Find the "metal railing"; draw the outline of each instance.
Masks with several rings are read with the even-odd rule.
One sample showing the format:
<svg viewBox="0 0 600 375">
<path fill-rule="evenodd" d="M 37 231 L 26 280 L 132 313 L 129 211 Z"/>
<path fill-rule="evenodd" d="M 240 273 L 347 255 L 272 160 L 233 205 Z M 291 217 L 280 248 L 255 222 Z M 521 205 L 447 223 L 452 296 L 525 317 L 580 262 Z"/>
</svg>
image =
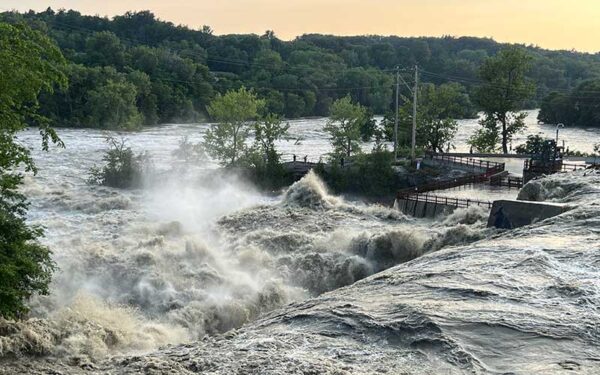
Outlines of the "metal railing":
<svg viewBox="0 0 600 375">
<path fill-rule="evenodd" d="M 458 156 L 447 155 L 441 154 L 432 154 L 428 156 L 433 160 L 435 160 L 443 163 L 452 164 L 457 164 L 463 166 L 474 168 L 484 169 L 488 176 L 501 172 L 505 170 L 505 163 L 501 163 L 490 161 Z"/>
<path fill-rule="evenodd" d="M 301 163 L 312 164 L 325 163 L 325 160 L 321 157 L 317 158 L 307 156 L 309 155 L 295 154 L 280 154 L 280 161 L 283 163 Z"/>
<path fill-rule="evenodd" d="M 491 176 L 501 173 L 505 170 L 505 163 L 500 163 L 470 158 L 461 157 L 439 154 L 429 154 L 428 157 L 437 161 L 448 164 L 455 164 L 479 169 L 484 171 L 475 174 L 419 185 L 409 188 L 403 189 L 397 192 L 397 199 L 401 199 L 408 196 L 438 190 L 448 189 L 465 185 L 478 183 L 487 182 Z"/>
<path fill-rule="evenodd" d="M 437 181 L 432 183 L 417 185 L 413 187 L 400 190 L 397 193 L 397 198 L 401 198 L 415 194 L 419 194 L 432 191 L 439 190 L 448 189 L 465 185 L 469 184 L 485 182 L 488 180 L 488 176 L 484 173 L 485 174 L 472 175 L 455 178 L 453 179 Z"/>
<path fill-rule="evenodd" d="M 565 172 L 580 170 L 586 169 L 588 167 L 584 164 L 565 163 L 561 160 L 556 160 L 544 161 L 527 159 L 524 163 L 524 170 L 532 172 L 550 173 Z"/>
<path fill-rule="evenodd" d="M 441 196 L 429 194 L 415 194 L 407 196 L 397 199 L 401 200 L 417 202 L 423 202 L 428 204 L 441 205 L 458 208 L 467 208 L 473 206 L 478 206 L 486 208 L 491 209 L 494 202 L 469 199 Z"/>
<path fill-rule="evenodd" d="M 523 178 L 518 176 L 513 176 L 507 175 L 509 176 L 499 176 L 496 178 L 494 177 L 490 178 L 490 185 L 493 186 L 498 186 L 512 188 L 522 188 L 523 184 Z"/>
</svg>

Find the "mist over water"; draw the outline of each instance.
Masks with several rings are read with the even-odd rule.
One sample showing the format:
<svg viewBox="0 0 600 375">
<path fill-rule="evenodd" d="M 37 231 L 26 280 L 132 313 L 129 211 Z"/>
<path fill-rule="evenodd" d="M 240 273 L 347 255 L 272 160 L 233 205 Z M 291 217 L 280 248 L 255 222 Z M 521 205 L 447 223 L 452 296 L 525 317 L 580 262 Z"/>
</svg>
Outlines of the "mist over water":
<svg viewBox="0 0 600 375">
<path fill-rule="evenodd" d="M 529 184 L 520 194 L 523 199 L 564 202 L 582 207 L 535 226 L 531 233 L 521 229 L 508 234 L 485 228 L 488 212 L 472 207 L 436 221 L 411 219 L 390 208 L 352 202 L 330 194 L 321 180 L 311 173 L 276 197 L 266 197 L 235 176 L 216 173 L 213 164 L 185 166 L 171 156 L 181 136 L 193 134 L 197 141 L 203 127 L 175 126 L 126 135 L 135 151 L 150 151 L 158 170 L 142 189 L 128 191 L 87 185 L 87 170 L 101 159 L 105 146 L 100 131 L 68 130 L 60 132 L 68 148 L 38 152 L 36 132 L 25 133 L 21 139 L 32 148 L 41 173 L 26 179 L 23 191 L 31 200 L 29 220 L 46 228 L 45 242 L 53 251 L 58 268 L 51 286 L 51 295 L 32 300 L 32 319 L 18 323 L 0 321 L 0 356 L 8 361 L 7 373 L 44 372 L 46 363 L 67 374 L 79 370 L 138 372 L 148 368 L 179 372 L 192 371 L 239 372 L 260 366 L 267 373 L 288 373 L 297 368 L 316 373 L 422 372 L 477 373 L 510 371 L 514 358 L 523 355 L 520 365 L 531 373 L 575 367 L 585 373 L 597 358 L 599 291 L 597 286 L 598 244 L 598 176 L 556 177 Z M 304 140 L 304 150 L 318 150 L 323 139 L 313 130 L 316 141 Z M 29 366 L 31 356 L 46 356 Z M 235 361 L 223 353 L 237 353 Z M 568 238 L 577 234 L 577 246 Z"/>
<path fill-rule="evenodd" d="M 100 161 L 105 146 L 100 133 L 85 130 L 65 132 L 66 149 L 53 149 L 48 155 L 34 150 L 41 174 L 26 177 L 23 192 L 31 199 L 30 222 L 45 227 L 46 235 L 43 241 L 53 250 L 58 269 L 54 276 L 50 296 L 36 297 L 31 303 L 33 319 L 19 323 L 2 322 L 0 331 L 9 333 L 0 336 L 0 355 L 47 355 L 73 362 L 95 362 L 117 354 L 144 353 L 164 345 L 190 342 L 237 328 L 276 308 L 351 284 L 372 274 L 450 244 L 474 241 L 484 236 L 484 231 L 456 223 L 431 225 L 413 220 L 390 208 L 352 203 L 328 194 L 326 185 L 312 172 L 277 197 L 266 197 L 235 176 L 216 172 L 213 165 L 182 165 L 171 155 L 179 140 L 172 135 L 160 143 L 155 142 L 157 135 L 150 132 L 130 134 L 127 141 L 139 151 L 146 150 L 158 161 L 156 170 L 140 190 L 123 190 L 88 185 L 85 180 L 90 167 Z M 26 133 L 23 139 L 35 146 L 35 135 Z M 475 220 L 468 225 L 482 227 L 482 222 Z"/>
</svg>

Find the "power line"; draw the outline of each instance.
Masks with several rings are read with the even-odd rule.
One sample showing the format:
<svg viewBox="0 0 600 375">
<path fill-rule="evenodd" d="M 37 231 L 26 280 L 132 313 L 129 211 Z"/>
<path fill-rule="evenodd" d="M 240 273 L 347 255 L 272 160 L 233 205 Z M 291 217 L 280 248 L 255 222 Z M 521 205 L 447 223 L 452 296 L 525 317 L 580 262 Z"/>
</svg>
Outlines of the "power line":
<svg viewBox="0 0 600 375">
<path fill-rule="evenodd" d="M 283 61 L 281 67 L 273 65 L 221 57 L 211 57 L 207 55 L 197 53 L 189 50 L 186 54 L 197 57 L 202 60 L 217 63 L 237 66 L 256 67 L 260 67 L 270 69 L 275 69 L 280 68 L 284 70 L 289 70 L 290 66 L 287 62 Z M 491 87 L 501 89 L 507 89 L 509 86 L 492 85 L 482 80 L 476 78 L 436 73 L 420 69 L 420 74 L 427 76 L 454 82 L 465 83 L 472 85 Z M 380 88 L 385 88 L 385 85 L 369 85 L 371 86 L 349 87 L 308 87 L 304 88 L 294 87 L 285 88 L 267 87 L 251 87 L 259 90 L 270 89 L 281 91 L 343 91 Z M 110 29 L 96 30 L 59 21 L 55 18 L 43 21 L 49 24 L 55 29 L 67 31 L 74 30 L 92 34 L 104 31 L 111 31 Z M 122 36 L 118 36 L 120 41 L 128 42 L 130 47 L 143 46 L 148 46 L 148 42 Z M 179 80 L 170 78 L 156 77 L 150 77 L 155 80 L 162 81 L 196 84 L 196 82 L 185 80 Z M 569 96 L 574 99 L 595 99 L 600 98 L 600 96 Z M 572 89 L 551 89 L 551 92 L 561 92 L 567 94 L 572 94 Z M 592 90 L 577 91 L 582 94 L 596 94 L 600 95 L 600 91 Z M 389 69 L 377 69 L 381 73 L 396 72 L 397 68 Z M 412 73 L 414 68 L 399 68 L 402 73 Z M 411 90 L 404 78 L 400 77 L 404 84 Z M 13 12 L 4 8 L 0 9 L 9 12 Z M 181 56 L 180 52 L 175 52 L 175 54 Z M 163 46 L 165 50 L 169 51 L 170 49 Z"/>
<path fill-rule="evenodd" d="M 262 87 L 247 85 L 251 88 L 259 90 L 263 90 L 267 89 L 279 91 L 296 91 L 300 92 L 307 91 L 327 91 L 331 92 L 367 89 L 377 89 L 386 88 L 386 85 L 375 85 L 352 87 L 304 87 L 306 88 L 290 87 L 283 88 L 277 87 Z M 212 58 L 197 53 L 189 52 L 189 54 L 198 57 L 207 61 L 211 61 L 219 63 L 242 66 L 256 66 L 270 68 L 274 68 L 274 66 L 270 65 L 251 62 L 240 60 L 221 58 Z M 99 33 L 100 31 L 69 24 L 52 19 L 45 22 L 50 24 L 53 28 L 66 31 L 75 30 L 91 34 Z M 147 42 L 142 41 L 120 36 L 118 36 L 119 40 L 124 41 L 129 43 L 129 47 L 135 47 L 141 45 L 147 45 Z M 196 84 L 197 82 L 186 80 L 180 80 L 171 78 L 157 77 L 153 76 L 152 79 L 159 81 L 174 82 L 181 83 Z M 401 72 L 407 72 L 411 69 L 402 68 Z M 289 65 L 284 61 L 283 66 L 289 68 Z M 382 72 L 388 72 L 392 69 L 378 71 Z M 104 31 L 111 31 L 109 30 L 101 30 Z"/>
<path fill-rule="evenodd" d="M 488 87 L 492 87 L 502 89 L 508 88 L 508 86 L 492 85 L 485 81 L 475 78 L 455 76 L 451 75 L 447 75 L 420 70 L 422 74 L 455 82 L 467 83 L 479 85 L 484 85 Z M 561 92 L 569 94 L 574 90 L 566 89 L 561 89 L 557 88 L 555 89 L 551 89 L 551 92 Z M 600 90 L 582 90 L 584 91 L 577 91 L 583 93 L 596 94 L 600 94 Z M 594 96 L 589 98 L 595 98 Z"/>
</svg>

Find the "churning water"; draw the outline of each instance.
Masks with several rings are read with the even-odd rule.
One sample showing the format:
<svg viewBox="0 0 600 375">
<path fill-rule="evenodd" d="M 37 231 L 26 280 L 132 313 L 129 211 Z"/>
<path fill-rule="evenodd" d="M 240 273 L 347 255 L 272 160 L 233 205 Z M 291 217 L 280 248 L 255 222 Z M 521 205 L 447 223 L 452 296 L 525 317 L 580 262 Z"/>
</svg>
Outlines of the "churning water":
<svg viewBox="0 0 600 375">
<path fill-rule="evenodd" d="M 41 173 L 27 179 L 23 190 L 31 200 L 30 221 L 46 227 L 45 243 L 52 248 L 58 268 L 49 295 L 32 300 L 32 319 L 17 323 L 0 321 L 0 373 L 250 373 L 297 374 L 402 373 L 430 374 L 479 373 L 600 373 L 600 175 L 556 176 L 528 185 L 522 194 L 524 198 L 568 202 L 576 208 L 563 215 L 506 234 L 485 228 L 486 213 L 473 208 L 434 222 L 409 218 L 389 208 L 359 204 L 330 195 L 318 177 L 311 173 L 275 198 L 263 196 L 235 177 L 214 173 L 214 165 L 186 166 L 171 155 L 183 135 L 200 140 L 203 126 L 167 126 L 126 135 L 135 151 L 147 150 L 153 156 L 160 178 L 150 179 L 143 189 L 128 191 L 91 186 L 85 182 L 89 168 L 100 161 L 105 146 L 101 132 L 86 130 L 60 130 L 67 148 L 34 153 Z M 314 156 L 324 140 L 315 126 L 297 147 Z M 39 142 L 34 131 L 24 133 L 21 140 L 34 148 Z"/>
</svg>

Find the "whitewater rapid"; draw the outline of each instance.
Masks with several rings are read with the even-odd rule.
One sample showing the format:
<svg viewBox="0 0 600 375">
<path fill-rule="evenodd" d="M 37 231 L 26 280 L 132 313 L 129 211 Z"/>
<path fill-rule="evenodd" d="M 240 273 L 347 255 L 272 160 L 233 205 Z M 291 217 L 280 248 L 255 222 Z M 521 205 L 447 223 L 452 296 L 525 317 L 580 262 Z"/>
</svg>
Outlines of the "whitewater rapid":
<svg viewBox="0 0 600 375">
<path fill-rule="evenodd" d="M 27 177 L 23 191 L 31 199 L 30 222 L 46 227 L 44 243 L 51 247 L 58 267 L 49 296 L 36 298 L 31 302 L 32 318 L 19 323 L 0 321 L 0 373 L 261 373 L 329 373 L 333 374 L 362 373 L 460 374 L 471 373 L 561 374 L 565 371 L 594 374 L 599 367 L 600 247 L 600 176 L 596 173 L 555 176 L 527 185 L 520 198 L 565 202 L 577 206 L 574 210 L 530 227 L 504 233 L 485 228 L 486 213 L 477 209 L 459 212 L 437 221 L 411 219 L 390 208 L 367 205 L 333 196 L 313 173 L 275 197 L 265 197 L 237 177 L 215 173 L 213 165 L 185 165 L 171 155 L 178 141 L 175 135 L 163 139 L 148 132 L 131 136 L 132 145 L 155 154 L 158 177 L 149 178 L 143 189 L 128 191 L 87 185 L 87 169 L 100 161 L 104 147 L 100 132 L 90 132 L 87 137 L 66 132 L 67 148 L 35 153 L 41 174 Z M 35 133 L 24 140 L 36 144 Z"/>
</svg>

